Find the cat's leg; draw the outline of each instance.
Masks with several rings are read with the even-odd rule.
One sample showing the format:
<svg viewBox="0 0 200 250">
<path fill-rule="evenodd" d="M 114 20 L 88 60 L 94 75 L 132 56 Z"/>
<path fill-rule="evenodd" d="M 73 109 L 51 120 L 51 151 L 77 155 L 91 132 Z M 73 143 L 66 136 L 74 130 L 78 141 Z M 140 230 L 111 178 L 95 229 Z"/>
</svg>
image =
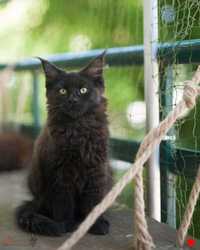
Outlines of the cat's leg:
<svg viewBox="0 0 200 250">
<path fill-rule="evenodd" d="M 71 191 L 66 191 L 66 189 L 59 191 L 54 196 L 51 206 L 52 206 L 52 217 L 55 221 L 60 222 L 64 222 L 65 226 L 65 232 L 71 232 L 75 230 L 77 226 L 77 224 L 74 218 L 74 196 Z"/>
<path fill-rule="evenodd" d="M 102 180 L 96 179 L 91 178 L 86 186 L 86 187 L 81 195 L 79 202 L 80 203 L 76 205 L 79 207 L 79 214 L 82 218 L 83 219 L 87 216 L 94 206 L 98 204 L 103 198 L 105 194 L 104 188 L 106 183 L 105 184 L 105 179 L 103 176 Z M 105 215 L 101 215 L 96 221 L 91 228 L 90 227 L 89 233 L 99 235 L 104 235 L 109 233 L 109 225 L 110 227 L 108 220 L 103 216 Z"/>
<path fill-rule="evenodd" d="M 82 217 L 82 220 L 87 216 L 94 206 L 98 204 L 102 199 L 98 199 L 98 195 L 96 192 L 96 194 L 88 192 L 81 196 L 80 203 L 78 204 L 79 208 L 79 214 L 81 219 Z M 90 227 L 89 233 L 97 235 L 105 235 L 109 233 L 109 225 L 110 227 L 108 220 L 103 216 L 105 215 L 101 215 L 96 221 L 91 228 Z"/>
<path fill-rule="evenodd" d="M 36 234 L 38 234 L 50 236 L 59 236 L 66 232 L 65 231 L 65 225 L 66 224 L 57 222 L 42 214 L 41 215 L 39 205 L 35 200 L 26 202 L 16 209 L 16 221 L 18 225 L 22 230 Z"/>
</svg>

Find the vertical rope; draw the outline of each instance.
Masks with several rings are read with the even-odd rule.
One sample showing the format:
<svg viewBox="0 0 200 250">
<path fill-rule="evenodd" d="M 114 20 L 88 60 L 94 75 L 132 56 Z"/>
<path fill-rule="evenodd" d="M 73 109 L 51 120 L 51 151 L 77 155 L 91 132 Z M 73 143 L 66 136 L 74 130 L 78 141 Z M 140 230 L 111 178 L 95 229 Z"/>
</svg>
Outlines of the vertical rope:
<svg viewBox="0 0 200 250">
<path fill-rule="evenodd" d="M 155 247 L 153 240 L 148 230 L 148 227 L 145 215 L 145 206 L 144 195 L 143 174 L 143 168 L 141 168 L 138 172 L 138 173 L 134 179 L 135 183 L 134 192 L 134 222 L 135 228 L 134 226 L 135 232 L 135 239 L 134 246 L 135 250 L 149 250 L 153 247 Z M 148 141 L 144 140 L 144 144 L 141 145 L 136 156 L 136 160 L 144 153 L 145 149 L 148 145 Z"/>
<path fill-rule="evenodd" d="M 199 168 L 196 179 L 191 192 L 189 199 L 183 218 L 180 226 L 177 233 L 177 242 L 180 247 L 183 247 L 188 230 L 191 223 L 191 221 L 194 211 L 200 191 L 200 166 Z M 187 100 L 187 101 L 189 105 L 193 105 L 193 103 L 191 103 L 192 98 L 189 97 L 192 97 L 195 93 L 194 94 L 194 89 L 190 84 L 192 83 L 196 85 L 198 85 L 200 82 L 200 66 L 199 66 L 191 82 L 189 82 L 188 87 L 189 92 L 187 94 L 186 92 L 187 98 L 184 99 Z"/>
<path fill-rule="evenodd" d="M 177 233 L 177 242 L 180 248 L 181 246 L 181 249 L 184 245 L 185 239 L 189 228 L 196 204 L 199 196 L 200 190 L 200 167 L 199 167 L 196 179 L 191 192 L 189 199 L 184 215 L 180 226 Z"/>
<path fill-rule="evenodd" d="M 134 221 L 135 237 L 134 248 L 137 250 L 151 250 L 154 245 L 153 240 L 148 230 L 148 227 L 145 215 L 145 203 L 144 198 L 143 175 L 143 169 L 140 169 L 134 180 L 135 181 L 134 194 Z M 192 108 L 195 104 L 196 100 L 196 97 L 198 93 L 198 89 L 193 87 L 194 86 L 199 84 L 200 80 L 200 66 L 199 66 L 193 77 L 191 81 L 187 81 L 186 85 L 185 85 L 183 98 L 185 103 L 188 108 Z M 179 233 L 178 242 L 179 240 L 181 245 L 183 240 L 183 243 L 188 227 L 189 220 L 192 218 L 189 218 L 189 210 L 191 213 L 192 209 L 191 204 L 190 204 L 185 216 L 185 220 L 183 224 Z M 137 159 L 143 154 L 148 143 L 149 142 L 144 140 L 144 142 L 139 149 L 138 154 L 137 152 L 136 159 Z M 197 198 L 192 193 L 193 197 L 191 199 Z M 197 188 L 195 185 L 195 190 L 197 193 Z"/>
</svg>

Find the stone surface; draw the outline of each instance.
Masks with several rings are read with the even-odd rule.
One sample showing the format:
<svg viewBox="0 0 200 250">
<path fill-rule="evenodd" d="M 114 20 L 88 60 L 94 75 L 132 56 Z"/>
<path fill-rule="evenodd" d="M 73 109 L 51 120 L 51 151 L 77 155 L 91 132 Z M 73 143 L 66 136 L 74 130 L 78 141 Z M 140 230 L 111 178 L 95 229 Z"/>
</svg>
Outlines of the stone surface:
<svg viewBox="0 0 200 250">
<path fill-rule="evenodd" d="M 15 226 L 14 219 L 14 210 L 16 206 L 24 200 L 28 199 L 29 195 L 25 187 L 26 173 L 24 172 L 15 172 L 7 174 L 1 174 L 0 177 L 0 250 L 54 250 L 62 244 L 68 236 L 55 238 L 35 236 L 22 232 Z M 111 223 L 111 231 L 109 235 L 105 236 L 86 235 L 74 248 L 74 250 L 86 250 L 90 249 L 97 250 L 128 250 L 132 249 L 131 245 L 133 240 L 132 227 L 132 211 L 119 208 L 116 207 L 110 210 L 107 215 Z M 149 220 L 150 229 L 156 244 L 156 250 L 173 250 L 178 249 L 174 246 L 176 235 L 175 230 L 171 229 L 166 225 L 158 223 L 152 220 Z M 200 249 L 200 244 L 197 245 L 191 249 Z"/>
</svg>

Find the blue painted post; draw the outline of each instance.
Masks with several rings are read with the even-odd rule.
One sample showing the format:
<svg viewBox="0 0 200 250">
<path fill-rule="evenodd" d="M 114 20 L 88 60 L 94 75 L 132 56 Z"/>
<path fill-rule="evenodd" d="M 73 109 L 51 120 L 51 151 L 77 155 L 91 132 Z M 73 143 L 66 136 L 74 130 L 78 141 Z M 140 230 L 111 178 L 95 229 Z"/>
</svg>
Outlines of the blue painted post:
<svg viewBox="0 0 200 250">
<path fill-rule="evenodd" d="M 176 228 L 176 176 L 172 173 L 171 173 L 167 167 L 168 166 L 163 166 L 162 171 L 162 205 L 162 209 L 166 212 L 164 221 L 171 226 L 171 227 Z M 161 97 L 162 113 L 161 115 L 163 120 L 167 115 L 173 108 L 173 68 L 171 64 L 167 64 L 169 65 L 164 65 L 164 66 L 161 73 L 162 74 L 161 81 Z M 165 139 L 165 153 L 164 157 L 166 162 L 170 162 L 173 153 L 175 140 L 175 131 L 173 127 L 168 133 L 166 138 Z"/>
<path fill-rule="evenodd" d="M 33 121 L 34 129 L 37 130 L 40 126 L 41 125 L 40 122 L 40 118 L 39 101 L 39 85 L 38 87 L 39 81 L 39 76 L 37 71 L 35 69 L 33 72 L 32 70 L 33 84 L 33 90 L 32 105 L 33 117 Z"/>
</svg>

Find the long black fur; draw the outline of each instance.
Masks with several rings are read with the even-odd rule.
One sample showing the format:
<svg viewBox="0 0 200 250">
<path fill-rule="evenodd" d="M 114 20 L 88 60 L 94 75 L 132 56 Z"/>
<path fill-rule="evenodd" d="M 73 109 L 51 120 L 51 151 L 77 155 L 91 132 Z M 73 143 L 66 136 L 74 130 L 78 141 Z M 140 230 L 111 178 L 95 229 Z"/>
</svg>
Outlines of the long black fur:
<svg viewBox="0 0 200 250">
<path fill-rule="evenodd" d="M 106 100 L 103 95 L 104 91 L 103 69 L 104 61 L 104 55 L 101 55 L 79 72 L 68 73 L 60 69 L 43 59 L 41 59 L 46 78 L 46 86 L 48 117 L 46 125 L 39 136 L 35 144 L 31 171 L 28 180 L 28 185 L 33 197 L 32 201 L 26 202 L 19 207 L 16 212 L 16 220 L 20 228 L 27 232 L 52 236 L 58 236 L 64 233 L 73 231 L 78 225 L 87 215 L 95 205 L 101 201 L 110 188 L 112 182 L 111 171 L 108 162 L 108 125 L 106 111 Z M 109 223 L 102 215 L 91 228 L 89 233 L 98 234 L 106 234 L 109 230 Z M 80 88 L 87 88 L 87 93 L 81 95 Z M 60 94 L 60 89 L 66 89 L 66 94 Z"/>
</svg>

